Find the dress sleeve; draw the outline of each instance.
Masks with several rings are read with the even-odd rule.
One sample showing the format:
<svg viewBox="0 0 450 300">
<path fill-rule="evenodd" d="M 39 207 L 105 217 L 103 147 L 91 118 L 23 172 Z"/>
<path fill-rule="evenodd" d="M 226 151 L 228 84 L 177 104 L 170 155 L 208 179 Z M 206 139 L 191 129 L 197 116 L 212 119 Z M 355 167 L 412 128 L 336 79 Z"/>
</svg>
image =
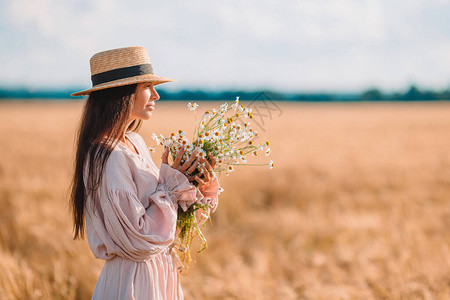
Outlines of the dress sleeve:
<svg viewBox="0 0 450 300">
<path fill-rule="evenodd" d="M 160 252 L 174 241 L 175 236 L 178 204 L 189 205 L 199 200 L 203 200 L 203 196 L 188 180 L 182 173 L 166 164 L 161 165 L 157 188 L 150 196 L 150 204 L 146 209 L 137 196 L 136 185 L 134 181 L 140 179 L 134 178 L 125 158 L 115 156 L 111 163 L 107 164 L 105 172 L 106 176 L 106 197 L 101 202 L 101 207 L 107 232 L 117 247 L 113 251 L 118 255 L 137 261 L 143 261 Z"/>
<path fill-rule="evenodd" d="M 102 202 L 102 209 L 104 217 L 105 227 L 110 237 L 119 248 L 114 251 L 119 255 L 137 261 L 143 261 L 158 253 L 172 242 L 176 219 L 176 212 L 172 204 L 166 198 L 163 194 L 158 195 L 157 203 L 151 206 L 146 210 L 133 192 L 122 190 L 112 189 L 108 191 L 107 200 Z"/>
<path fill-rule="evenodd" d="M 161 163 L 160 169 L 159 180 L 159 185 L 163 187 L 170 197 L 173 203 L 175 203 L 181 207 L 185 212 L 194 202 L 202 201 L 204 197 L 200 190 L 190 183 L 185 175 L 181 172 L 171 167 L 165 163 Z"/>
</svg>

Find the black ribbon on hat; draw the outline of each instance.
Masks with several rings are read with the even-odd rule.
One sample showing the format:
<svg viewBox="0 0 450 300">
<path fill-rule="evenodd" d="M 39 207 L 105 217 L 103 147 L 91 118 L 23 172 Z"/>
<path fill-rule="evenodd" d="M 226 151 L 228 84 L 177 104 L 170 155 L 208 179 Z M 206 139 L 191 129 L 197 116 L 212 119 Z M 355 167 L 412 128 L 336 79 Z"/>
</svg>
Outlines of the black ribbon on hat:
<svg viewBox="0 0 450 300">
<path fill-rule="evenodd" d="M 91 76 L 91 79 L 93 86 L 112 81 L 141 75 L 149 74 L 153 74 L 153 70 L 151 64 L 142 64 L 128 67 L 120 68 L 100 73 Z"/>
</svg>

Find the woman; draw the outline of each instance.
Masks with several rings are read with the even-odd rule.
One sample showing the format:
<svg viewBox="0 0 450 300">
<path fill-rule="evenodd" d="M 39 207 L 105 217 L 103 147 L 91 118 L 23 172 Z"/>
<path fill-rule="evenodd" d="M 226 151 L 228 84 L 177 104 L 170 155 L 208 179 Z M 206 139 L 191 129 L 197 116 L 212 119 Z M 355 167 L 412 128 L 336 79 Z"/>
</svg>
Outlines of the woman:
<svg viewBox="0 0 450 300">
<path fill-rule="evenodd" d="M 172 165 L 168 163 L 168 148 L 164 151 L 160 168 L 156 167 L 141 136 L 137 133 L 143 121 L 150 118 L 160 97 L 153 87 L 158 84 L 175 80 L 154 75 L 147 52 L 143 47 L 128 47 L 96 53 L 90 60 L 93 88 L 72 95 L 89 95 L 86 101 L 79 130 L 71 198 L 74 223 L 74 239 L 83 238 L 85 228 L 89 245 L 95 257 L 106 260 L 91 299 L 184 299 L 179 280 L 177 257 L 173 249 L 176 244 L 176 226 L 178 205 L 185 208 L 196 201 L 211 205 L 211 212 L 215 211 L 218 201 L 217 197 L 219 186 L 214 170 L 216 160 L 211 156 L 211 163 L 192 154 L 184 164 L 180 163 L 185 149 L 179 149 Z M 204 175 L 192 177 L 188 175 L 199 167 Z M 190 181 L 198 181 L 197 189 Z"/>
</svg>

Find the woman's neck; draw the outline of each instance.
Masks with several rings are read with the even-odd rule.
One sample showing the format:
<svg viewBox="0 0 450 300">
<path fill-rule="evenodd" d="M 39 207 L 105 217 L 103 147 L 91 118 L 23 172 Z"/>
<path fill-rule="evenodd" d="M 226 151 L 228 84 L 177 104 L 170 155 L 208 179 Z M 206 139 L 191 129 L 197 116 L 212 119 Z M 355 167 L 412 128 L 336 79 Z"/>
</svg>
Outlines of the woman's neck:
<svg viewBox="0 0 450 300">
<path fill-rule="evenodd" d="M 125 131 L 120 137 L 118 140 L 119 142 L 126 143 L 126 138 Z M 106 134 L 103 138 L 104 140 L 108 139 L 108 137 Z"/>
<path fill-rule="evenodd" d="M 128 119 L 127 126 L 124 128 L 126 128 L 123 132 L 120 139 L 118 140 L 124 143 L 126 143 L 126 138 L 125 133 L 126 135 L 127 130 L 131 124 L 134 120 L 135 119 L 130 119 L 129 121 Z"/>
<path fill-rule="evenodd" d="M 134 120 L 129 120 L 127 123 L 126 127 L 124 128 L 127 128 L 123 130 L 121 135 L 119 139 L 118 140 L 123 143 L 126 143 L 126 135 L 127 129 L 128 129 L 130 125 Z M 104 137 L 107 138 L 107 136 Z"/>
<path fill-rule="evenodd" d="M 126 140 L 125 133 L 124 133 L 119 140 L 120 142 L 125 143 L 126 143 Z"/>
</svg>

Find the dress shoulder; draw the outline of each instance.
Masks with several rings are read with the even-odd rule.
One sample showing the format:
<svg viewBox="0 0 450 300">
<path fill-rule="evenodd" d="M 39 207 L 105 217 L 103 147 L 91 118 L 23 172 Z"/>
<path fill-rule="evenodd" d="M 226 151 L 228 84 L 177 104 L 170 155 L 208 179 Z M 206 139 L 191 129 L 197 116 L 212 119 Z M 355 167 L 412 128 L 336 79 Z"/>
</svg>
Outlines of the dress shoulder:
<svg viewBox="0 0 450 300">
<path fill-rule="evenodd" d="M 106 187 L 109 190 L 113 189 L 129 191 L 130 192 L 136 192 L 136 186 L 134 182 L 132 173 L 131 168 L 133 164 L 132 158 L 127 155 L 124 151 L 118 149 L 114 149 L 111 153 L 107 160 L 105 167 L 104 174 L 105 179 Z"/>
<path fill-rule="evenodd" d="M 143 138 L 139 133 L 133 131 L 129 131 L 126 133 L 130 136 L 136 141 L 141 144 L 145 146 L 146 144 Z"/>
</svg>

